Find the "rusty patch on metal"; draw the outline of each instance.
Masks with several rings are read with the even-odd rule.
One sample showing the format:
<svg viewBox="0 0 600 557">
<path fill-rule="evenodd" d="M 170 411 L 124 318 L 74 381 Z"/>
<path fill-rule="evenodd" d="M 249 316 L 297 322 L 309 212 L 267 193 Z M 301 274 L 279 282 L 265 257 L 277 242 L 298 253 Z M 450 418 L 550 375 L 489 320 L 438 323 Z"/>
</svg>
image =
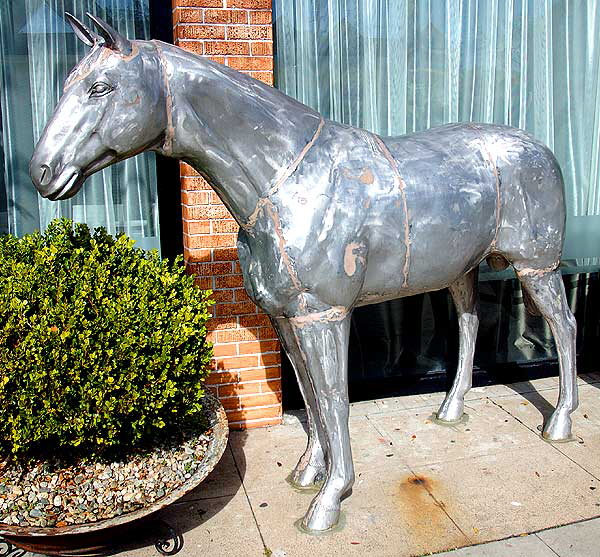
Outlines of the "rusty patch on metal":
<svg viewBox="0 0 600 557">
<path fill-rule="evenodd" d="M 351 180 L 359 181 L 364 184 L 368 185 L 372 184 L 375 180 L 375 176 L 370 168 L 364 168 L 360 175 L 354 175 L 350 173 L 347 169 L 343 169 L 342 172 L 345 177 Z"/>
<path fill-rule="evenodd" d="M 248 218 L 245 223 L 242 224 L 242 228 L 249 231 L 254 227 L 262 210 L 266 204 L 271 202 L 266 198 L 259 198 L 256 206 L 252 213 Z"/>
<path fill-rule="evenodd" d="M 262 210 L 270 201 L 270 196 L 276 193 L 281 185 L 289 178 L 298 167 L 309 150 L 314 144 L 318 138 L 324 125 L 324 119 L 320 116 L 320 122 L 311 140 L 305 146 L 296 158 L 281 174 L 276 180 L 274 184 L 268 191 L 266 196 L 259 198 L 254 210 L 244 223 L 241 225 L 243 229 L 249 231 L 254 227 Z M 305 200 L 302 204 L 306 202 Z"/>
<path fill-rule="evenodd" d="M 500 174 L 497 165 L 497 160 L 493 158 L 492 154 L 484 140 L 481 138 L 481 143 L 485 152 L 487 160 L 491 164 L 493 173 L 495 178 L 496 195 L 495 218 L 496 223 L 494 235 L 491 246 L 491 250 L 495 250 L 497 239 L 499 233 L 500 223 L 501 197 L 501 193 L 500 188 L 501 184 L 500 179 Z"/>
<path fill-rule="evenodd" d="M 286 250 L 285 246 L 286 244 L 278 213 L 275 207 L 271 201 L 267 200 L 265 204 L 265 209 L 268 213 L 273 223 L 274 229 L 278 239 L 278 245 L 282 261 L 287 270 L 291 280 L 295 288 L 300 291 L 302 290 L 302 286 L 297 275 L 295 268 Z"/>
<path fill-rule="evenodd" d="M 510 264 L 506 258 L 500 254 L 495 253 L 489 255 L 486 260 L 491 269 L 495 271 L 502 271 L 508 268 Z"/>
<path fill-rule="evenodd" d="M 517 275 L 525 276 L 542 276 L 549 273 L 557 270 L 560 264 L 559 260 L 549 266 L 544 268 L 539 269 L 529 268 L 523 268 L 521 269 L 515 268 Z"/>
<path fill-rule="evenodd" d="M 284 169 L 284 170 L 269 189 L 266 196 L 268 197 L 276 193 L 280 186 L 293 174 L 300 164 L 307 153 L 314 144 L 318 138 L 324 125 L 324 118 L 320 115 L 320 120 L 317 128 L 311 139 L 304 147 L 299 154 L 289 166 Z"/>
<path fill-rule="evenodd" d="M 359 180 L 363 183 L 367 185 L 369 185 L 373 183 L 375 179 L 373 172 L 369 168 L 365 168 L 359 178 Z"/>
<path fill-rule="evenodd" d="M 340 306 L 334 306 L 329 309 L 321 312 L 316 312 L 290 318 L 289 320 L 291 324 L 299 328 L 315 323 L 322 323 L 340 321 L 344 319 L 348 314 L 347 308 Z"/>
<path fill-rule="evenodd" d="M 130 61 L 139 55 L 139 49 L 135 41 L 131 41 L 132 49 L 131 53 L 128 55 L 124 55 L 121 53 L 114 51 L 118 56 L 122 58 L 122 60 L 127 62 Z"/>
<path fill-rule="evenodd" d="M 365 264 L 365 259 L 361 252 L 364 245 L 356 242 L 352 242 L 346 246 L 344 254 L 344 270 L 347 276 L 352 277 L 356 272 L 358 262 Z"/>
<path fill-rule="evenodd" d="M 79 82 L 92 73 L 92 72 L 100 62 L 109 57 L 112 52 L 106 48 L 102 48 L 94 61 L 90 59 L 89 63 L 78 65 L 72 73 L 67 77 L 62 91 L 65 92 L 77 82 Z M 92 58 L 92 50 L 88 56 Z"/>
<path fill-rule="evenodd" d="M 135 106 L 140 104 L 141 100 L 141 98 L 139 94 L 137 94 L 134 100 L 128 103 L 125 103 L 129 106 Z"/>
<path fill-rule="evenodd" d="M 77 66 L 74 72 L 69 75 L 66 80 L 63 89 L 63 93 L 73 86 L 75 83 L 80 81 L 92 73 L 96 66 L 111 55 L 119 56 L 123 61 L 128 62 L 139 55 L 139 47 L 132 40 L 132 52 L 126 56 L 118 52 L 99 45 L 101 49 L 100 53 L 96 60 L 84 66 Z"/>
</svg>

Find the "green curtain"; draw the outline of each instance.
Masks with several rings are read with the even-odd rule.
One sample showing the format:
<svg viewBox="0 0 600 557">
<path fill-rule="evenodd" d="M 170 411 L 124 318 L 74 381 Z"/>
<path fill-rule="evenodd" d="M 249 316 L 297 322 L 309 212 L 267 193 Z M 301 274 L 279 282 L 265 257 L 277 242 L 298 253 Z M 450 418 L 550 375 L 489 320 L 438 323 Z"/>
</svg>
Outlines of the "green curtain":
<svg viewBox="0 0 600 557">
<path fill-rule="evenodd" d="M 568 229 L 564 258 L 573 271 L 599 264 L 600 238 L 600 6 L 595 0 L 275 0 L 277 86 L 288 94 L 318 110 L 328 118 L 368 129 L 383 135 L 399 135 L 450 122 L 470 121 L 503 123 L 527 130 L 554 150 L 563 170 L 567 187 Z"/>
<path fill-rule="evenodd" d="M 126 35 L 133 38 L 149 38 L 149 0 L 21 0 L 0 3 L 0 99 L 2 154 L 0 172 L 0 231 L 21 235 L 37 229 L 44 229 L 53 218 L 65 216 L 94 227 L 103 226 L 111 233 L 124 232 L 134 238 L 141 247 L 159 249 L 159 234 L 155 160 L 153 154 L 145 154 L 110 167 L 90 177 L 81 191 L 73 199 L 57 202 L 47 201 L 37 194 L 28 175 L 28 164 L 35 144 L 61 95 L 63 82 L 70 71 L 89 50 L 74 34 L 64 17 L 65 10 L 85 21 L 86 10 L 108 21 Z"/>
<path fill-rule="evenodd" d="M 399 135 L 450 122 L 467 121 L 503 123 L 528 130 L 554 150 L 562 166 L 567 189 L 568 229 L 563 261 L 564 280 L 570 305 L 578 320 L 579 368 L 594 362 L 594 348 L 600 339 L 598 312 L 600 244 L 600 8 L 594 0 L 275 0 L 276 58 L 276 86 L 331 119 L 371 130 L 382 135 Z M 407 376 L 429 376 L 455 369 L 457 328 L 453 305 L 446 290 L 361 308 L 354 311 L 350 357 L 351 380 L 358 398 L 376 395 L 375 380 L 401 379 L 397 385 L 406 385 Z M 495 274 L 482 264 L 480 326 L 476 354 L 476 368 L 485 370 L 496 382 L 507 379 L 517 366 L 545 363 L 555 358 L 554 342 L 545 320 L 526 314 L 521 289 L 511 270 Z M 287 401 L 293 400 L 291 385 L 286 385 Z"/>
</svg>

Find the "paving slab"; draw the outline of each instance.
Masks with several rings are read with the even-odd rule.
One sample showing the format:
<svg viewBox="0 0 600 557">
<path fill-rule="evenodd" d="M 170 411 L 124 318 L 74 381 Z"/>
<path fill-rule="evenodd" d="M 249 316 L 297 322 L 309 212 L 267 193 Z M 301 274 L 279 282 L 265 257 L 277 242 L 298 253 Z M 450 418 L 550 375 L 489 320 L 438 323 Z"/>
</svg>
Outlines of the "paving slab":
<svg viewBox="0 0 600 557">
<path fill-rule="evenodd" d="M 593 477 L 542 440 L 538 446 L 416 468 L 414 472 L 428 484 L 433 495 L 442 502 L 447 513 L 473 541 L 479 543 L 535 531 L 600 515 L 600 500 L 594 488 L 599 484 Z"/>
<path fill-rule="evenodd" d="M 184 541 L 183 547 L 177 555 L 181 557 L 222 557 L 259 557 L 264 555 L 264 547 L 249 504 L 244 492 L 241 490 L 232 497 L 221 497 L 174 504 L 161 513 L 161 517 L 181 535 Z M 139 546 L 118 554 L 122 557 L 155 557 L 159 555 L 152 542 L 140 540 Z"/>
<path fill-rule="evenodd" d="M 229 443 L 220 461 L 212 471 L 198 487 L 186 495 L 181 501 L 189 501 L 229 496 L 235 495 L 242 487 L 242 482 L 237 470 L 230 444 Z"/>
<path fill-rule="evenodd" d="M 580 373 L 582 374 L 578 374 L 578 384 L 582 385 L 583 384 L 595 384 L 600 382 L 600 374 L 596 373 Z"/>
<path fill-rule="evenodd" d="M 275 554 L 290 557 L 299 557 L 329 555 L 334 556 L 356 556 L 375 555 L 379 557 L 398 557 L 426 554 L 469 544 L 470 540 L 455 525 L 446 513 L 407 469 L 400 466 L 396 460 L 389 460 L 387 466 L 362 472 L 358 478 L 351 496 L 343 502 L 342 528 L 337 531 L 315 536 L 302 533 L 296 525 L 307 509 L 314 494 L 294 492 L 287 486 L 275 486 L 269 491 L 255 492 L 248 494 L 267 548 Z"/>
<path fill-rule="evenodd" d="M 306 511 L 314 494 L 295 490 L 284 481 L 306 446 L 305 414 L 286 415 L 283 426 L 231 433 L 230 443 L 220 463 L 200 487 L 161 513 L 165 520 L 183 535 L 184 545 L 180 557 L 260 557 L 270 553 L 273 557 L 342 556 L 412 557 L 463 548 L 442 555 L 468 557 L 570 557 L 600 555 L 600 520 L 588 520 L 600 515 L 600 374 L 586 374 L 580 377 L 581 407 L 574 416 L 575 443 L 551 444 L 541 439 L 537 427 L 554 406 L 558 394 L 556 378 L 473 389 L 467 399 L 468 421 L 450 427 L 437 424 L 431 419 L 445 393 L 372 401 L 352 405 L 350 425 L 357 480 L 352 495 L 343 502 L 342 528 L 318 537 L 300 532 L 295 523 Z M 136 540 L 136 546 L 120 554 L 126 557 L 153 557 L 159 555 L 150 540 Z"/>
<path fill-rule="evenodd" d="M 379 401 L 373 400 L 369 401 L 365 401 L 354 403 L 350 405 L 350 414 L 349 414 L 351 418 L 359 416 L 365 416 L 373 413 L 379 411 L 378 402 Z"/>
<path fill-rule="evenodd" d="M 230 442 L 233 453 L 243 478 L 244 485 L 249 493 L 264 490 L 268 490 L 277 485 L 287 485 L 285 481 L 305 449 L 307 441 L 307 435 L 301 422 L 293 421 L 284 426 L 277 426 L 253 430 L 249 432 L 232 432 Z M 366 417 L 358 415 L 349 420 L 354 464 L 357 474 L 367 468 L 375 468 L 386 461 L 393 452 L 389 440 L 381 436 Z"/>
<path fill-rule="evenodd" d="M 552 445 L 555 449 L 574 461 L 597 478 L 600 479 L 600 391 L 596 385 L 585 384 L 579 386 L 580 398 L 580 405 L 578 409 L 573 415 L 573 441 L 565 443 L 553 443 Z M 507 397 L 495 400 L 496 404 L 526 425 L 532 432 L 539 433 L 539 429 L 543 421 L 553 410 L 557 397 L 557 391 L 544 391 L 531 396 L 531 393 L 527 395 L 528 399 L 518 396 Z"/>
<path fill-rule="evenodd" d="M 453 551 L 436 554 L 436 557 L 557 557 L 557 554 L 535 535 L 529 535 L 529 536 L 513 538 L 459 549 Z M 593 555 L 591 552 L 587 557 Z M 568 557 L 566 553 L 564 557 Z"/>
<path fill-rule="evenodd" d="M 369 416 L 369 419 L 378 430 L 392 441 L 396 452 L 401 460 L 412 468 L 435 463 L 444 462 L 517 449 L 524 446 L 530 446 L 538 443 L 538 437 L 488 399 L 470 401 L 466 405 L 467 420 L 454 425 L 441 425 L 431 417 L 438 407 L 432 406 L 408 410 L 400 410 L 392 414 Z"/>
<path fill-rule="evenodd" d="M 537 533 L 537 536 L 557 554 L 561 557 L 590 557 L 600 555 L 600 519 L 592 520 L 568 525 L 558 528 Z"/>
</svg>

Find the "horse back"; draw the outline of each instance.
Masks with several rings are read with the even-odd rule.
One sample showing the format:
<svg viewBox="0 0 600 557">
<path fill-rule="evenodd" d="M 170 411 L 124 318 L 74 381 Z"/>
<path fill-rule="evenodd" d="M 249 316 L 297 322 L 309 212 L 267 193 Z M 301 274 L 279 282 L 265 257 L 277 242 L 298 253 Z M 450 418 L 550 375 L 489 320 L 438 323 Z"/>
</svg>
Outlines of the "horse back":
<svg viewBox="0 0 600 557">
<path fill-rule="evenodd" d="M 361 305 L 446 287 L 486 257 L 513 224 L 508 213 L 530 204 L 521 173 L 524 153 L 537 149 L 535 141 L 523 132 L 502 126 L 456 124 L 398 137 L 381 138 L 366 131 L 326 121 L 319 139 L 306 154 L 298 168 L 271 198 L 272 208 L 257 223 L 251 234 L 243 236 L 242 251 L 270 253 L 269 257 L 254 257 L 250 281 L 259 292 L 274 291 L 266 284 L 275 280 L 278 295 L 268 303 L 282 311 L 303 291 L 303 300 L 313 300 L 309 307 Z"/>
</svg>

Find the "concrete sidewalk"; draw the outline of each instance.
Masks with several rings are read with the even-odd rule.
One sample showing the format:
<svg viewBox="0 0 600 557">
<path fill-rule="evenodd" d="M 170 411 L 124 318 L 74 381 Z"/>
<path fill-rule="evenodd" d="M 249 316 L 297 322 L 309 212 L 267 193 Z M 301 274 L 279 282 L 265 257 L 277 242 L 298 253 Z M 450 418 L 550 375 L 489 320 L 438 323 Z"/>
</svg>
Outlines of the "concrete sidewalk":
<svg viewBox="0 0 600 557">
<path fill-rule="evenodd" d="M 338 531 L 317 536 L 303 534 L 294 526 L 311 502 L 312 493 L 294 491 L 284 480 L 306 445 L 301 416 L 286 416 L 284 425 L 245 432 L 232 432 L 230 444 L 219 466 L 199 488 L 163 513 L 163 518 L 183 534 L 184 544 L 180 557 L 227 557 L 414 556 L 446 551 L 459 547 L 472 546 L 442 555 L 483 557 L 488 556 L 600 556 L 600 519 L 589 521 L 600 514 L 600 375 L 592 374 L 579 377 L 581 405 L 574 417 L 575 441 L 552 445 L 539 438 L 538 426 L 557 399 L 557 378 L 508 385 L 473 389 L 467 398 L 468 421 L 452 427 L 438 425 L 430 419 L 443 398 L 443 393 L 396 398 L 352 405 L 350 424 L 357 480 L 351 496 L 343 502 L 343 522 Z M 158 555 L 153 546 L 143 546 L 120 554 L 124 557 L 153 557 Z"/>
</svg>

